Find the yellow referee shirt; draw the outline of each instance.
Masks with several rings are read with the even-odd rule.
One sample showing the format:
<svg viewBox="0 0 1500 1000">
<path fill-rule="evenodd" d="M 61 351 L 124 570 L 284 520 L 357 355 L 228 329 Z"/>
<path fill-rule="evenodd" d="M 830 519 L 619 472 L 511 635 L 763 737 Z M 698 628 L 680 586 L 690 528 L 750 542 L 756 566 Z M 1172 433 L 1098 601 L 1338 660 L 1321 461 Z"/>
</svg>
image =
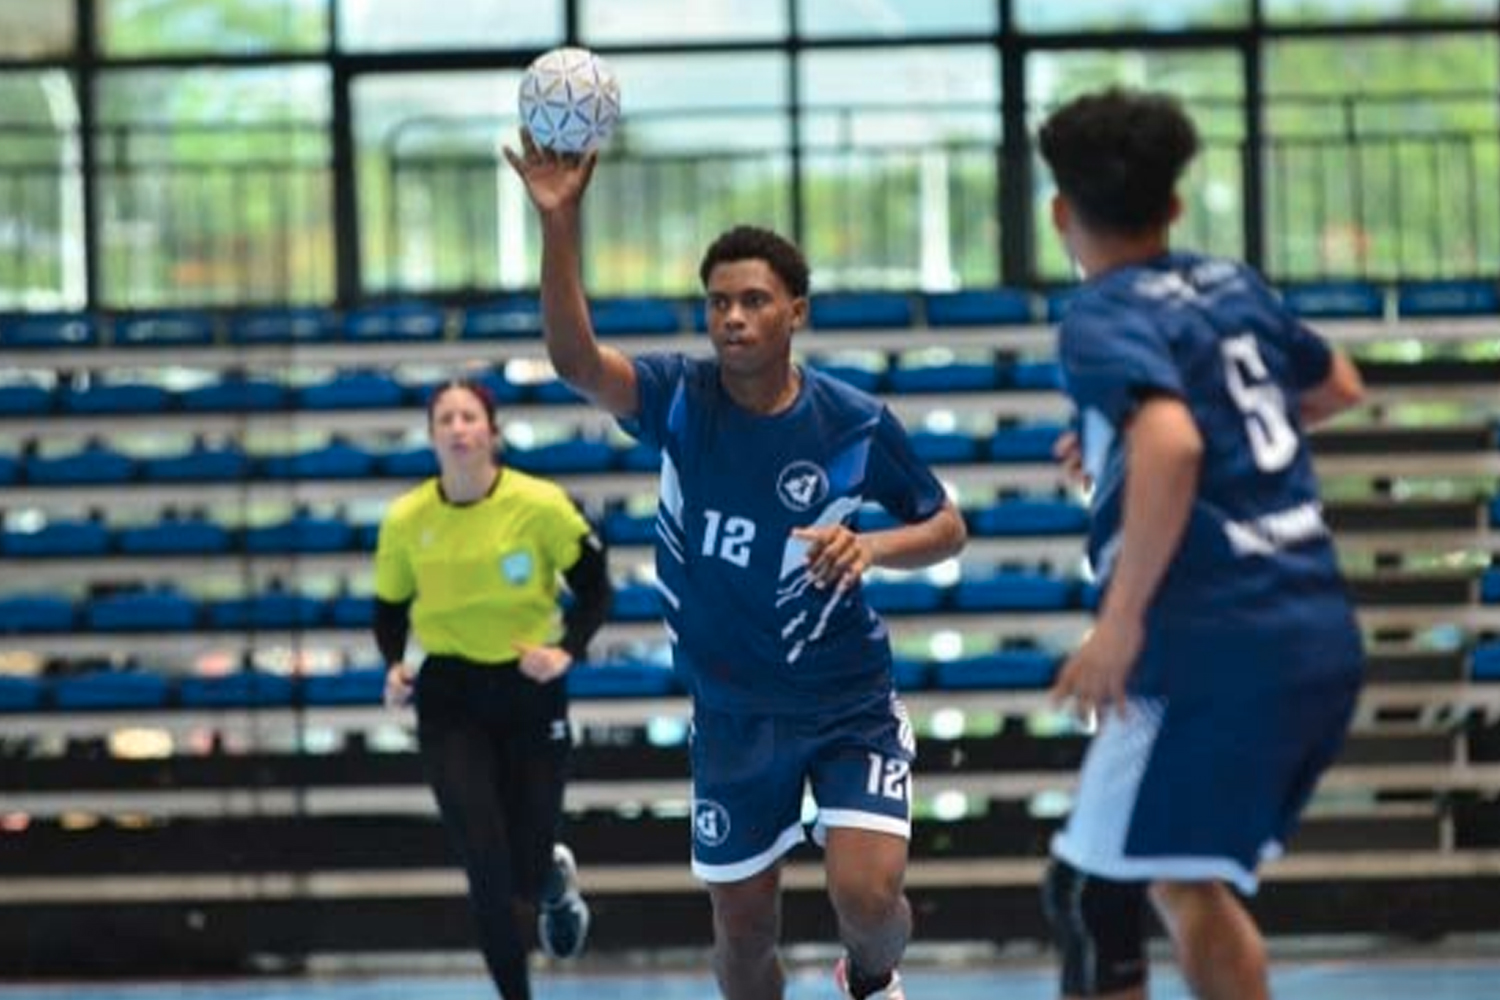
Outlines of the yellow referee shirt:
<svg viewBox="0 0 1500 1000">
<path fill-rule="evenodd" d="M 482 662 L 513 661 L 519 657 L 516 644 L 554 644 L 560 639 L 559 576 L 577 562 L 590 527 L 565 493 L 553 484 L 506 467 L 490 495 L 472 504 L 456 505 L 443 500 L 436 477 L 396 499 L 380 527 L 375 564 L 376 597 L 394 603 L 411 601 L 411 629 L 427 654 L 458 656 Z"/>
</svg>

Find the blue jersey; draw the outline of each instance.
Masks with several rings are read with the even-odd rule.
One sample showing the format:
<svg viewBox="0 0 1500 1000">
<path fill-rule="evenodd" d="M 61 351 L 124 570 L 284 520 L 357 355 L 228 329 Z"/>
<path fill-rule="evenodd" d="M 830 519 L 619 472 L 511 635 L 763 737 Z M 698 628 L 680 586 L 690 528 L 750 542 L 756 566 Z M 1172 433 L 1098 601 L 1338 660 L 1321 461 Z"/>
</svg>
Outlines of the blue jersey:
<svg viewBox="0 0 1500 1000">
<path fill-rule="evenodd" d="M 1184 634 L 1211 622 L 1223 635 L 1244 628 L 1294 641 L 1312 629 L 1352 630 L 1351 612 L 1327 527 L 1298 410 L 1299 393 L 1327 379 L 1332 358 L 1329 347 L 1285 309 L 1253 271 L 1233 261 L 1176 253 L 1104 274 L 1081 289 L 1062 322 L 1059 350 L 1066 388 L 1078 410 L 1085 467 L 1094 484 L 1089 550 L 1096 571 L 1106 587 L 1117 550 L 1126 462 L 1123 429 L 1142 400 L 1160 394 L 1180 398 L 1190 410 L 1205 445 L 1199 482 L 1186 534 L 1150 608 L 1148 623 L 1163 634 L 1178 626 Z M 1157 681 L 1147 671 L 1136 685 L 1149 691 Z M 1168 658 L 1146 656 L 1141 666 Z"/>
<path fill-rule="evenodd" d="M 787 410 L 771 416 L 751 414 L 733 402 L 721 385 L 717 361 L 651 353 L 635 360 L 640 410 L 621 426 L 662 453 L 661 489 L 656 523 L 658 584 L 677 666 L 702 704 L 728 712 L 807 713 L 889 696 L 891 660 L 887 632 L 856 586 L 842 593 L 814 586 L 806 565 L 806 544 L 790 535 L 795 527 L 849 523 L 866 501 L 877 503 L 904 523 L 920 522 L 936 514 L 946 499 L 941 485 L 914 453 L 903 427 L 882 402 L 806 367 L 799 396 Z"/>
</svg>

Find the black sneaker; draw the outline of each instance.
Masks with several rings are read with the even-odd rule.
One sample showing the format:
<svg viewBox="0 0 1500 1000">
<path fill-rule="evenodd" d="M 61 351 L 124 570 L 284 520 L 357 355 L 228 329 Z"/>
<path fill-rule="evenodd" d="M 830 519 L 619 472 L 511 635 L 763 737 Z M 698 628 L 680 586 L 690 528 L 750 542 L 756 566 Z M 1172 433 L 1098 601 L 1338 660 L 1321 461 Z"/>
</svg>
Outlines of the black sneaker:
<svg viewBox="0 0 1500 1000">
<path fill-rule="evenodd" d="M 553 867 L 538 913 L 538 935 L 540 946 L 545 954 L 554 959 L 574 958 L 582 952 L 586 943 L 590 919 L 590 911 L 580 892 L 576 862 L 571 851 L 566 845 L 559 843 L 553 848 Z"/>
</svg>

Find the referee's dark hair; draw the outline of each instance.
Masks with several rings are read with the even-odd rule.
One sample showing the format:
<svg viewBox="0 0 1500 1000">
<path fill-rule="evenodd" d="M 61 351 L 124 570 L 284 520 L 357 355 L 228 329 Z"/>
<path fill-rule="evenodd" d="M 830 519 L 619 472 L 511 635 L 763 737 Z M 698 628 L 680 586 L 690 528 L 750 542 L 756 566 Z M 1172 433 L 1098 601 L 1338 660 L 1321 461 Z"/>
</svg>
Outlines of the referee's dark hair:
<svg viewBox="0 0 1500 1000">
<path fill-rule="evenodd" d="M 454 378 L 445 382 L 433 390 L 427 402 L 427 418 L 431 428 L 435 415 L 436 406 L 443 395 L 453 390 L 466 390 L 479 400 L 485 411 L 491 431 L 498 433 L 499 429 L 495 396 L 492 390 L 482 382 L 469 378 Z"/>
<path fill-rule="evenodd" d="M 1197 130 L 1177 99 L 1171 95 L 1112 88 L 1079 97 L 1052 113 L 1039 130 L 1039 147 L 1062 195 L 1090 229 L 1133 236 L 1170 222 L 1175 188 L 1185 168 L 1200 149 Z"/>
</svg>

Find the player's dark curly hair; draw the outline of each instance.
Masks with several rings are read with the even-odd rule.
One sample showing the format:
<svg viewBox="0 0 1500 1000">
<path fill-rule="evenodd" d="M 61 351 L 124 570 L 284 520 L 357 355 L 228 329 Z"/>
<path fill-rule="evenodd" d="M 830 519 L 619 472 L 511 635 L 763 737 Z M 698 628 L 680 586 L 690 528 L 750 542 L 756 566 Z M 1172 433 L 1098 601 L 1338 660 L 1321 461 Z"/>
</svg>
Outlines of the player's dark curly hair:
<svg viewBox="0 0 1500 1000">
<path fill-rule="evenodd" d="M 750 260 L 764 260 L 795 298 L 808 296 L 810 284 L 809 268 L 804 256 L 795 244 L 771 230 L 742 224 L 724 232 L 706 250 L 700 265 L 699 274 L 702 283 L 706 288 L 713 268 L 722 263 Z"/>
<path fill-rule="evenodd" d="M 1050 115 L 1039 131 L 1040 151 L 1052 172 L 1060 192 L 1090 228 L 1132 235 L 1169 222 L 1173 194 L 1180 176 L 1200 147 L 1196 129 L 1176 98 L 1169 95 L 1113 88 L 1079 97 Z"/>
</svg>

